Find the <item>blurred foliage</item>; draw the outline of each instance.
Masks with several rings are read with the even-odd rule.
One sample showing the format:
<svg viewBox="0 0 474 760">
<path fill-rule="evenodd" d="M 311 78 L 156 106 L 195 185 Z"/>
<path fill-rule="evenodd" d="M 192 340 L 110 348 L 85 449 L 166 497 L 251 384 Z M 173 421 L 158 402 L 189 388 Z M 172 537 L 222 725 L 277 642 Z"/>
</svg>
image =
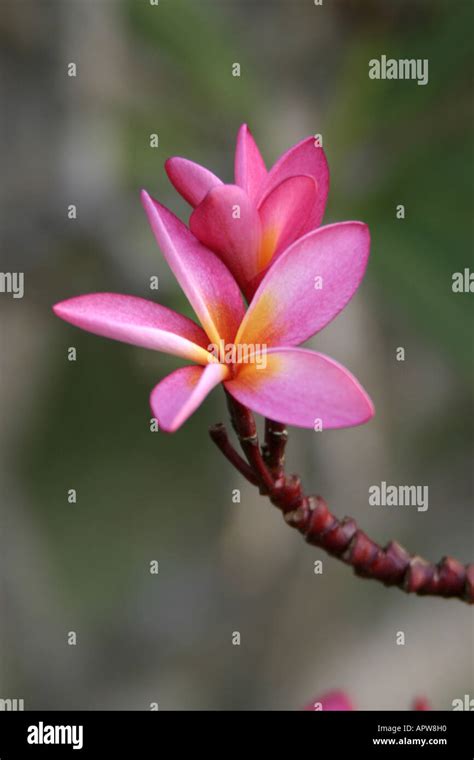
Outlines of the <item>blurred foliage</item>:
<svg viewBox="0 0 474 760">
<path fill-rule="evenodd" d="M 251 116 L 254 118 L 259 107 L 259 88 L 256 84 L 253 63 L 254 54 L 242 42 L 238 27 L 225 22 L 225 16 L 219 12 L 215 5 L 191 0 L 160 0 L 159 12 L 146 0 L 123 0 L 123 7 L 133 40 L 141 49 L 143 57 L 148 57 L 154 80 L 153 97 L 134 106 L 133 110 L 129 111 L 124 155 L 129 157 L 129 174 L 141 184 L 149 171 L 149 152 L 144 135 L 149 134 L 149 123 L 155 123 L 168 155 L 198 153 L 200 144 L 218 146 L 231 152 L 237 125 Z M 243 77 L 232 77 L 233 62 L 239 62 Z M 234 167 L 231 161 L 227 168 L 229 181 Z"/>
<path fill-rule="evenodd" d="M 429 337 L 433 345 L 440 345 L 456 366 L 471 377 L 473 369 L 472 340 L 473 319 L 470 293 L 452 295 L 452 274 L 472 265 L 473 224 L 472 219 L 473 190 L 472 185 L 473 148 L 472 135 L 473 116 L 471 91 L 473 64 L 472 41 L 465 30 L 474 26 L 474 4 L 462 0 L 455 6 L 441 2 L 426 6 L 422 24 L 362 32 L 349 43 L 327 130 L 331 150 L 331 165 L 342 175 L 354 152 L 359 152 L 350 194 L 340 195 L 345 183 L 333 183 L 331 203 L 343 216 L 360 217 L 369 223 L 373 240 L 370 274 L 375 276 L 394 309 L 405 313 L 413 326 Z M 429 59 L 429 83 L 425 85 L 394 80 L 371 80 L 367 75 L 367 62 L 383 54 L 395 59 L 424 58 Z M 399 204 L 404 204 L 406 218 L 398 221 L 394 212 Z"/>
</svg>

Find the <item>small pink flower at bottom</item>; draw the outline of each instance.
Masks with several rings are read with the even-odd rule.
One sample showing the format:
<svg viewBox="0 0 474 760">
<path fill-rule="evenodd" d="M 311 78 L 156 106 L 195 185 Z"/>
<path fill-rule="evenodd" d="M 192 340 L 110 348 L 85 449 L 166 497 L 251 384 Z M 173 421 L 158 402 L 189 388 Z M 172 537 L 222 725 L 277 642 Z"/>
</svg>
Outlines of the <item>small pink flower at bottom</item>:
<svg viewBox="0 0 474 760">
<path fill-rule="evenodd" d="M 303 708 L 304 711 L 350 711 L 354 710 L 352 703 L 347 695 L 343 691 L 337 690 L 327 692 Z"/>
<path fill-rule="evenodd" d="M 340 690 L 335 690 L 326 693 L 306 705 L 302 711 L 352 711 L 356 709 L 345 692 Z M 414 700 L 412 709 L 415 711 L 428 711 L 432 709 L 426 697 L 419 697 Z"/>
<path fill-rule="evenodd" d="M 426 697 L 418 697 L 414 700 L 412 709 L 416 711 L 429 711 L 432 709 L 430 704 Z"/>
</svg>

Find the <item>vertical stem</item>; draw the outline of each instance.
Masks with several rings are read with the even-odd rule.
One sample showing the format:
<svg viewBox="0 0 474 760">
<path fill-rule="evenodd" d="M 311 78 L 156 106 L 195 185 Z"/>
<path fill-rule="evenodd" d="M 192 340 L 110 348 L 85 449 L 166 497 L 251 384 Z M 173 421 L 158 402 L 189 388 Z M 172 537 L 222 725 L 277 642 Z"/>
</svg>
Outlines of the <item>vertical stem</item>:
<svg viewBox="0 0 474 760">
<path fill-rule="evenodd" d="M 218 423 L 209 429 L 210 436 L 213 441 L 232 465 L 254 486 L 258 486 L 259 482 L 253 470 L 245 460 L 239 455 L 230 442 L 228 438 L 226 429 L 222 423 Z"/>
<path fill-rule="evenodd" d="M 233 427 L 238 437 L 240 443 L 249 463 L 258 479 L 261 493 L 266 494 L 270 493 L 273 489 L 274 482 L 272 476 L 263 459 L 260 451 L 256 425 L 253 415 L 250 410 L 239 402 L 226 392 L 227 402 Z"/>
<path fill-rule="evenodd" d="M 285 425 L 267 418 L 265 421 L 265 442 L 262 448 L 264 460 L 275 480 L 279 478 L 284 474 L 285 450 L 288 437 L 287 429 Z"/>
</svg>

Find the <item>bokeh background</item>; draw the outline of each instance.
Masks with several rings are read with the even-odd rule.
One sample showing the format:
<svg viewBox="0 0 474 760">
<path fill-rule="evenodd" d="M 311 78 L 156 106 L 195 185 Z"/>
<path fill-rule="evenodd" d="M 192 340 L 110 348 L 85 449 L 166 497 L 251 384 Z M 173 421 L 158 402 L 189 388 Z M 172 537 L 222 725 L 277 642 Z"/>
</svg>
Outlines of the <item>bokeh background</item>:
<svg viewBox="0 0 474 760">
<path fill-rule="evenodd" d="M 50 304 L 83 292 L 109 290 L 150 297 L 187 314 L 191 313 L 155 244 L 138 199 L 143 186 L 186 220 L 188 211 L 167 180 L 162 163 L 173 153 L 193 158 L 231 182 L 235 136 L 241 121 L 249 122 L 268 164 L 302 136 L 321 132 L 333 177 L 326 222 L 358 218 L 370 224 L 373 245 L 367 277 L 347 310 L 310 344 L 347 365 L 368 389 L 378 410 L 376 418 L 363 428 L 321 433 L 291 430 L 288 468 L 300 472 L 308 490 L 322 493 L 338 515 L 350 514 L 381 543 L 393 538 L 433 561 L 448 553 L 468 562 L 472 549 L 472 294 L 452 294 L 452 274 L 472 265 L 472 2 L 425 0 L 325 0 L 319 8 L 310 0 L 160 0 L 157 8 L 143 0 L 0 0 L 1 88 L 1 271 L 25 272 L 25 298 L 0 294 L 1 358 L 0 698 L 24 698 L 25 708 L 146 709 L 155 701 L 161 709 L 296 709 L 330 688 L 345 688 L 360 709 L 407 709 L 416 694 L 425 694 L 439 710 L 473 690 L 472 619 L 469 608 L 457 601 L 413 597 L 355 577 L 349 568 L 309 546 L 226 463 L 207 437 L 207 425 L 226 419 L 223 393 L 215 391 L 186 425 L 173 436 L 149 432 L 148 391 L 179 361 L 83 333 L 54 318 Z M 429 59 L 429 85 L 368 79 L 368 60 L 382 56 Z M 429 509 L 374 507 L 368 505 L 368 487 L 380 483 L 429 485 Z M 160 293 L 150 292 L 150 276 L 160 276 Z M 67 77 L 67 63 L 77 63 L 77 78 Z M 70 203 L 77 204 L 77 220 L 66 218 Z M 396 205 L 406 206 L 406 219 L 396 219 Z M 150 133 L 159 134 L 159 148 L 150 148 Z M 396 646 L 397 631 L 405 632 L 406 646 Z M 77 504 L 67 503 L 70 488 L 77 489 Z M 323 575 L 313 573 L 316 559 L 323 559 Z M 396 348 L 405 347 L 406 361 L 396 361 Z M 77 646 L 67 645 L 69 631 L 77 632 Z M 66 359 L 70 346 L 77 348 L 77 362 Z M 232 646 L 232 632 L 241 632 L 241 646 Z M 241 78 L 231 76 L 234 62 L 241 63 Z M 241 504 L 231 501 L 234 488 L 241 488 Z M 159 575 L 149 574 L 152 560 L 159 561 Z"/>
</svg>

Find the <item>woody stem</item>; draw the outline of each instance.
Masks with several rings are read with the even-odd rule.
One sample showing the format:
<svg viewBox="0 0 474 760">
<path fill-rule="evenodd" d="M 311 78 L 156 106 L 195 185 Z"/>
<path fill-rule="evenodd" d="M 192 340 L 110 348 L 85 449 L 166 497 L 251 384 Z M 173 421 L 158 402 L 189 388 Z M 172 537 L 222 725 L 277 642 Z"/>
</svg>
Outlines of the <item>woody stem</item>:
<svg viewBox="0 0 474 760">
<path fill-rule="evenodd" d="M 265 441 L 262 447 L 262 451 L 264 459 L 274 479 L 281 477 L 284 471 L 285 453 L 285 449 L 288 438 L 288 433 L 285 425 L 266 418 L 265 423 Z"/>
<path fill-rule="evenodd" d="M 274 483 L 273 478 L 264 461 L 260 451 L 256 425 L 253 415 L 248 408 L 241 404 L 226 392 L 227 402 L 233 427 L 236 433 L 243 451 L 247 458 L 248 462 L 256 477 L 258 482 L 260 493 L 267 494 L 273 489 Z"/>
<path fill-rule="evenodd" d="M 352 566 L 356 575 L 380 581 L 388 586 L 396 586 L 409 593 L 447 597 L 455 597 L 469 603 L 474 603 L 474 564 L 463 565 L 453 558 L 445 557 L 436 564 L 410 554 L 396 542 L 390 542 L 383 548 L 365 534 L 349 516 L 341 520 L 331 513 L 325 501 L 320 496 L 308 496 L 304 493 L 298 476 L 286 474 L 284 470 L 284 455 L 287 433 L 285 426 L 270 420 L 265 421 L 265 442 L 260 450 L 255 421 L 251 412 L 227 393 L 226 395 L 232 423 L 248 463 L 243 460 L 232 446 L 222 425 L 211 427 L 211 437 L 227 458 L 246 479 L 258 486 L 261 494 L 268 495 L 272 503 L 281 510 L 287 524 L 300 531 L 308 543 L 324 549 L 331 555 Z"/>
<path fill-rule="evenodd" d="M 228 460 L 252 485 L 258 485 L 258 481 L 253 470 L 245 460 L 239 455 L 230 442 L 225 427 L 221 422 L 209 428 L 210 437 Z"/>
</svg>

